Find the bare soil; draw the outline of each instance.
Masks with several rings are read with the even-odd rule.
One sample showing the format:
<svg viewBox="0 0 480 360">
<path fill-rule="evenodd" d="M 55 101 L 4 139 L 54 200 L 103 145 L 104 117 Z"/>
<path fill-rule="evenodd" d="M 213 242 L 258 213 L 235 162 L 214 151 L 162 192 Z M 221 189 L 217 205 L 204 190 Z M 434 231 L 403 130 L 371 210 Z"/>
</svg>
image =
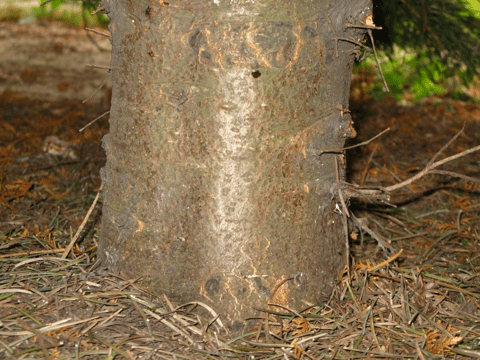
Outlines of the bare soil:
<svg viewBox="0 0 480 360">
<path fill-rule="evenodd" d="M 59 23 L 41 21 L 25 25 L 3 22 L 0 26 L 0 49 L 2 49 L 2 60 L 0 64 L 0 92 L 9 91 L 18 92 L 31 99 L 36 99 L 51 102 L 57 102 L 63 100 L 81 101 L 86 99 L 96 91 L 107 75 L 107 71 L 94 68 L 87 68 L 86 65 L 92 65 L 109 67 L 111 46 L 108 38 L 91 33 L 95 40 L 105 51 L 100 51 L 98 47 L 87 38 L 86 31 L 64 26 Z M 102 90 L 96 100 L 101 101 L 106 92 Z M 109 31 L 102 29 L 97 29 L 105 33 Z"/>
<path fill-rule="evenodd" d="M 66 220 L 74 204 L 84 207 L 91 193 L 100 183 L 99 170 L 105 159 L 100 144 L 102 136 L 108 131 L 108 115 L 82 132 L 78 130 L 109 109 L 110 95 L 107 70 L 86 67 L 85 65 L 96 65 L 108 67 L 110 56 L 109 51 L 102 51 L 88 39 L 85 30 L 68 27 L 59 23 L 41 21 L 27 25 L 5 22 L 0 23 L 0 47 L 2 51 L 2 60 L 0 64 L 0 157 L 2 164 L 1 174 L 3 181 L 0 231 L 7 231 L 13 226 L 18 226 L 33 233 L 44 230 L 57 211 L 58 221 L 67 221 L 71 227 L 78 225 L 78 221 Z M 65 143 L 68 149 L 64 153 L 56 151 L 47 143 L 51 137 Z M 109 50 L 110 43 L 107 37 L 94 35 L 98 45 Z M 37 207 L 37 203 L 43 203 L 42 210 Z M 44 205 L 58 203 L 53 208 Z M 87 103 L 82 102 L 96 93 Z"/>
</svg>

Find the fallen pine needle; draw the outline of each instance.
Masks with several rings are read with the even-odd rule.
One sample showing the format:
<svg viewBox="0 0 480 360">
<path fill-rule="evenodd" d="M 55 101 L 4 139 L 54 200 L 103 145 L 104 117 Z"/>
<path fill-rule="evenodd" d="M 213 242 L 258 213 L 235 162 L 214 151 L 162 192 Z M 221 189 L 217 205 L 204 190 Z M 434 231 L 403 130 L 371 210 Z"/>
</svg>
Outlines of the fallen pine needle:
<svg viewBox="0 0 480 360">
<path fill-rule="evenodd" d="M 403 249 L 400 250 L 400 251 L 388 259 L 373 267 L 369 267 L 368 270 L 370 272 L 375 271 L 381 268 L 391 262 L 398 258 L 403 252 Z"/>
</svg>

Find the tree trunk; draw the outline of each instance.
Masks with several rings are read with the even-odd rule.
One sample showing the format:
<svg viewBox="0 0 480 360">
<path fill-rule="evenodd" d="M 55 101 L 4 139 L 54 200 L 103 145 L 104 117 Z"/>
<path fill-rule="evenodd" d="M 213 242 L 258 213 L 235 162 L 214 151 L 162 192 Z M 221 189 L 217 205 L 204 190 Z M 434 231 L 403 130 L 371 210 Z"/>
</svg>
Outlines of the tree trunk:
<svg viewBox="0 0 480 360">
<path fill-rule="evenodd" d="M 328 293 L 346 262 L 345 232 L 341 216 L 337 212 L 337 180 L 344 178 L 344 157 L 330 153 L 317 156 L 321 150 L 340 148 L 354 132 L 347 109 L 352 66 L 357 49 L 354 43 L 362 40 L 364 30 L 349 25 L 360 25 L 372 11 L 369 0 L 170 0 L 104 0 L 103 5 L 111 19 L 113 91 L 109 134 L 103 139 L 108 161 L 102 172 L 104 187 L 104 204 L 99 256 L 108 267 L 129 276 L 141 276 L 150 287 L 178 301 L 199 300 L 213 305 L 233 331 L 241 330 L 245 317 L 254 313 L 253 306 L 266 308 L 268 302 L 296 308 L 319 302 Z"/>
</svg>

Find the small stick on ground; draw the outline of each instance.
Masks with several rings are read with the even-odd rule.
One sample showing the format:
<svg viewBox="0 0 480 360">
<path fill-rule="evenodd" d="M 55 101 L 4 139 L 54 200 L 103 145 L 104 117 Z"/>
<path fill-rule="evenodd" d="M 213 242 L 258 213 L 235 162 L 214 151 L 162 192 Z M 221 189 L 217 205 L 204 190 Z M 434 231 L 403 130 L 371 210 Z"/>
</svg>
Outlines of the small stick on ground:
<svg viewBox="0 0 480 360">
<path fill-rule="evenodd" d="M 480 145 L 466 150 L 438 161 L 434 161 L 442 151 L 446 149 L 463 131 L 462 129 L 447 144 L 439 150 L 425 167 L 425 168 L 418 173 L 414 176 L 400 183 L 391 186 L 380 188 L 386 192 L 392 192 L 408 185 L 419 179 L 424 176 L 432 172 L 432 170 L 444 164 L 462 157 L 471 153 L 476 152 L 480 150 Z"/>
<path fill-rule="evenodd" d="M 480 184 L 480 179 L 475 178 L 471 177 L 465 175 L 450 171 L 440 170 L 434 170 L 430 172 L 433 174 L 435 174 L 446 175 L 452 177 L 456 177 L 466 181 L 471 182 L 478 184 Z"/>
<path fill-rule="evenodd" d="M 77 240 L 80 234 L 83 230 L 99 198 L 101 192 L 103 188 L 103 184 L 102 184 L 99 189 L 95 198 L 82 223 L 78 229 L 74 237 L 72 238 L 70 243 L 65 250 L 61 258 L 64 259 L 66 258 Z"/>
<path fill-rule="evenodd" d="M 448 157 L 442 160 L 436 161 L 435 160 L 454 140 L 458 138 L 463 131 L 463 127 L 450 141 L 437 152 L 427 164 L 425 168 L 410 178 L 397 184 L 385 187 L 377 187 L 375 192 L 370 188 L 366 188 L 347 183 L 343 183 L 344 190 L 350 197 L 363 198 L 376 198 L 384 196 L 387 194 L 411 184 L 415 181 L 429 174 L 434 174 L 436 173 L 458 177 L 468 181 L 472 181 L 478 184 L 478 181 L 473 178 L 467 177 L 456 173 L 438 170 L 433 170 L 438 167 L 447 163 L 475 152 L 480 151 L 480 144 L 474 147 Z"/>
<path fill-rule="evenodd" d="M 3 254 L 5 255 L 0 255 L 0 258 L 14 258 L 22 256 L 41 255 L 54 253 L 63 252 L 66 250 L 64 249 L 50 249 L 52 250 L 48 250 L 28 251 L 22 252 Z"/>
</svg>

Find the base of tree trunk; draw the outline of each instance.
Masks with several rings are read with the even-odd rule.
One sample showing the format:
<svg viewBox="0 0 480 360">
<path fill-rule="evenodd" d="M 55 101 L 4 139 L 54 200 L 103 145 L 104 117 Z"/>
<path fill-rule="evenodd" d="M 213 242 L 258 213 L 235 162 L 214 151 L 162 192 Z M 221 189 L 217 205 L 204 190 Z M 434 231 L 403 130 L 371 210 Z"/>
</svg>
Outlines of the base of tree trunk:
<svg viewBox="0 0 480 360">
<path fill-rule="evenodd" d="M 141 277 L 151 288 L 180 302 L 198 300 L 214 306 L 231 330 L 239 331 L 245 326 L 244 319 L 255 313 L 254 307 L 265 308 L 274 304 L 298 310 L 320 301 L 330 290 L 337 276 L 346 263 L 345 231 L 342 216 L 338 214 L 338 181 L 343 180 L 345 164 L 342 155 L 329 153 L 318 156 L 322 150 L 341 148 L 354 131 L 347 111 L 350 80 L 356 42 L 360 41 L 364 31 L 349 26 L 365 19 L 372 10 L 369 1 L 337 1 L 334 6 L 327 1 L 279 0 L 273 4 L 269 1 L 170 1 L 168 7 L 152 0 L 135 3 L 125 0 L 105 1 L 102 1 L 110 17 L 113 40 L 112 66 L 113 92 L 109 134 L 103 139 L 108 161 L 102 173 L 105 191 L 99 256 L 107 266 L 128 276 Z"/>
</svg>

